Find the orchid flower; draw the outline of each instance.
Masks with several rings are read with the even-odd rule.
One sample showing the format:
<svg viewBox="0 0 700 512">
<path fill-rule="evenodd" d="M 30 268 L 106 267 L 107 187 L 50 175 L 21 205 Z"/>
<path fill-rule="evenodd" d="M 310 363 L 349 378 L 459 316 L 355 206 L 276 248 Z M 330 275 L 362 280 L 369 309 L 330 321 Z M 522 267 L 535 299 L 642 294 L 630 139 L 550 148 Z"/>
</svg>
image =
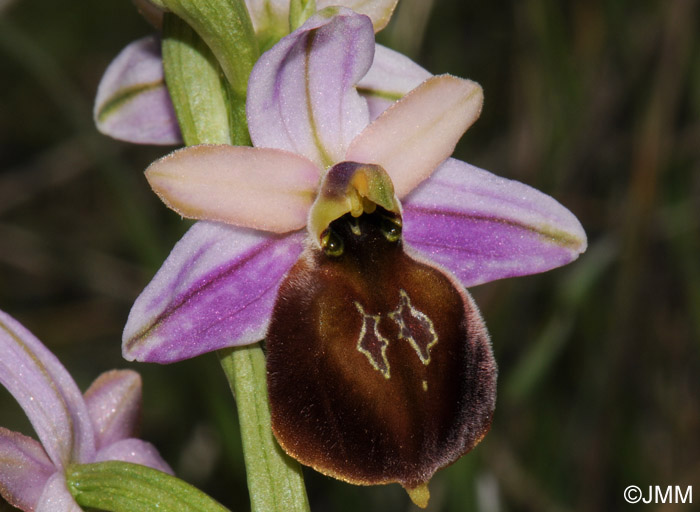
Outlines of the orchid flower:
<svg viewBox="0 0 700 512">
<path fill-rule="evenodd" d="M 25 511 L 61 512 L 82 510 L 67 490 L 65 473 L 71 465 L 116 460 L 141 464 L 172 474 L 171 470 L 151 444 L 132 437 L 139 419 L 141 400 L 141 379 L 137 373 L 129 370 L 105 372 L 98 377 L 83 396 L 72 378 L 58 360 L 37 338 L 10 316 L 0 310 L 0 382 L 14 396 L 29 418 L 41 442 L 16 432 L 0 427 L 0 494 L 11 504 Z"/>
<path fill-rule="evenodd" d="M 250 75 L 246 114 L 254 148 L 205 144 L 179 150 L 152 164 L 145 173 L 151 185 L 166 204 L 185 217 L 200 219 L 183 237 L 132 308 L 124 333 L 123 355 L 130 360 L 169 363 L 217 349 L 267 340 L 268 383 L 273 431 L 287 453 L 322 472 L 356 484 L 401 483 L 417 504 L 425 505 L 429 477 L 477 444 L 490 426 L 495 400 L 496 368 L 484 322 L 465 288 L 496 279 L 542 272 L 574 260 L 586 247 L 585 233 L 575 217 L 552 198 L 518 182 L 507 180 L 449 157 L 460 137 L 480 114 L 483 93 L 477 83 L 447 75 L 431 77 L 373 119 L 367 102 L 357 91 L 371 67 L 376 47 L 370 18 L 342 9 L 320 12 L 261 56 Z"/>
<path fill-rule="evenodd" d="M 123 49 L 106 70 L 99 85 L 94 107 L 94 116 L 97 127 L 103 133 L 117 139 L 135 143 L 148 144 L 177 145 L 183 143 L 173 107 L 164 79 L 159 36 L 151 35 L 133 42 Z M 429 77 L 430 73 L 403 55 L 381 45 L 376 45 L 374 60 L 370 69 L 357 85 L 359 93 L 368 100 L 372 120 L 388 106 Z M 262 48 L 269 48 L 282 37 L 290 32 L 290 0 L 246 0 L 254 30 Z M 375 33 L 385 27 L 389 20 L 398 0 L 367 1 L 363 0 L 317 0 L 316 7 L 320 10 L 331 5 L 345 6 L 371 18 Z M 163 11 L 147 0 L 138 0 L 139 10 L 155 27 L 161 27 Z"/>
</svg>

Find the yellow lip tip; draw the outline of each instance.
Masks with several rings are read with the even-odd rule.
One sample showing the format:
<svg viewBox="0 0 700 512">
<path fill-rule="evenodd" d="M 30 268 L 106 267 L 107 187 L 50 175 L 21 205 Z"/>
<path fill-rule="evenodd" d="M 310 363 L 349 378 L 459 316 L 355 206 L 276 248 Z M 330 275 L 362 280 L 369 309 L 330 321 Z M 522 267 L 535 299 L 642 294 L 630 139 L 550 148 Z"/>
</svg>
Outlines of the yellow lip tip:
<svg viewBox="0 0 700 512">
<path fill-rule="evenodd" d="M 430 498 L 430 494 L 427 482 L 425 482 L 413 488 L 405 488 L 406 491 L 414 504 L 421 508 L 426 508 L 428 504 Z"/>
</svg>

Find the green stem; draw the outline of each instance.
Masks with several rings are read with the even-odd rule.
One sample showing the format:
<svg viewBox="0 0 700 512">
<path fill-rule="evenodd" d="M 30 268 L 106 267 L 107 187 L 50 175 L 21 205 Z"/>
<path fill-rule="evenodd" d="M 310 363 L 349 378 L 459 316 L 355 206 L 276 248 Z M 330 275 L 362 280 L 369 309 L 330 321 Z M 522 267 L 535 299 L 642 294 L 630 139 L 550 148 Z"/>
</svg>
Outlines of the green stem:
<svg viewBox="0 0 700 512">
<path fill-rule="evenodd" d="M 300 465 L 286 454 L 277 443 L 272 433 L 266 381 L 265 357 L 260 344 L 221 350 L 218 354 L 222 367 L 235 397 L 238 410 L 251 504 L 251 511 L 256 512 L 306 512 L 310 511 Z"/>
<path fill-rule="evenodd" d="M 209 0 L 201 4 L 188 0 L 167 0 L 168 7 L 179 6 L 178 14 L 187 16 L 184 21 L 174 14 L 166 14 L 164 24 L 163 59 L 166 80 L 186 145 L 205 143 L 245 145 L 250 143 L 245 118 L 245 86 L 249 71 L 246 67 L 237 78 L 238 82 L 232 81 L 230 72 L 228 84 L 220 79 L 219 64 L 226 73 L 226 62 L 237 61 L 231 54 L 236 46 L 216 44 L 223 32 L 218 20 L 191 18 L 193 11 L 226 4 L 225 0 Z M 251 346 L 219 351 L 220 361 L 235 397 L 238 411 L 252 512 L 309 512 L 309 506 L 300 465 L 284 453 L 273 437 L 267 398 L 265 358 L 259 343 Z M 257 50 L 244 45 L 239 64 L 243 65 Z M 186 23 L 197 21 L 197 33 Z M 247 18 L 247 10 L 244 15 L 232 16 L 238 19 Z M 222 51 L 223 46 L 228 49 L 228 53 Z"/>
</svg>

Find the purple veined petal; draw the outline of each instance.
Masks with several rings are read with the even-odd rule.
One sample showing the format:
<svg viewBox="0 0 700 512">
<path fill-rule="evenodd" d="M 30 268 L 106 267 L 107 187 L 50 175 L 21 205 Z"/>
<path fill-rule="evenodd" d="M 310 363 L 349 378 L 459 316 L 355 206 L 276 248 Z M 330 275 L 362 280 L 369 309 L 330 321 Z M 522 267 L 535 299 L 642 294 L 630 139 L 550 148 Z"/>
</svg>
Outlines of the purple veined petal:
<svg viewBox="0 0 700 512">
<path fill-rule="evenodd" d="M 375 119 L 386 109 L 424 81 L 433 75 L 429 72 L 402 54 L 381 45 L 377 44 L 375 48 L 374 60 L 368 72 L 357 84 L 357 91 L 367 100 L 371 121 Z"/>
<path fill-rule="evenodd" d="M 55 473 L 56 469 L 40 444 L 35 440 L 16 432 L 0 427 L 0 495 L 12 505 L 22 510 L 32 510 L 38 501 L 43 489 L 51 475 Z"/>
<path fill-rule="evenodd" d="M 225 347 L 254 343 L 262 339 L 265 335 L 281 279 L 298 258 L 306 235 L 305 231 L 298 231 L 282 236 L 210 222 L 197 222 L 179 241 L 154 278 L 137 299 L 129 315 L 123 337 L 123 354 L 126 359 L 148 362 L 171 363 Z"/>
<path fill-rule="evenodd" d="M 586 236 L 580 223 L 572 213 L 550 196 L 519 182 L 502 178 L 458 160 L 448 159 L 431 177 L 406 198 L 403 204 L 404 236 L 407 244 L 426 258 L 447 268 L 467 287 L 498 279 L 542 272 L 569 263 L 587 248 Z"/>
<path fill-rule="evenodd" d="M 142 391 L 142 383 L 140 375 L 136 371 L 126 370 L 113 370 L 101 374 L 91 385 L 84 396 L 95 432 L 96 446 L 98 450 L 117 441 L 135 435 L 140 419 Z"/>
<path fill-rule="evenodd" d="M 14 397 L 27 415 L 47 453 L 57 467 L 65 467 L 68 463 L 89 460 L 94 456 L 95 447 L 92 427 L 83 397 L 74 381 L 55 356 L 34 336 L 25 328 L 6 313 L 0 311 L 0 382 Z"/>
<path fill-rule="evenodd" d="M 369 16 L 372 21 L 375 33 L 381 31 L 388 23 L 399 0 L 316 0 L 316 6 L 318 10 L 331 6 L 337 5 L 341 5 L 361 14 Z"/>
<path fill-rule="evenodd" d="M 467 129 L 479 116 L 483 100 L 482 88 L 474 82 L 449 75 L 441 75 L 429 78 L 385 111 L 353 140 L 344 160 L 382 165 L 392 179 L 396 195 L 403 198 L 434 171 L 454 150 L 455 145 Z"/>
<path fill-rule="evenodd" d="M 258 60 L 251 74 L 248 87 L 247 116 L 251 138 L 255 146 L 282 149 L 303 155 L 323 169 L 342 159 L 349 144 L 368 123 L 369 117 L 366 101 L 356 92 L 355 85 L 371 66 L 374 49 L 374 36 L 369 18 L 338 7 L 336 15 L 330 16 L 334 11 L 330 9 L 313 16 L 296 31 L 284 38 Z"/>
<path fill-rule="evenodd" d="M 182 144 L 182 139 L 172 103 L 164 82 L 160 45 L 160 40 L 155 36 L 149 36 L 133 42 L 123 49 L 108 67 L 99 84 L 93 112 L 94 118 L 99 131 L 113 138 L 130 142 L 144 144 L 173 145 Z"/>
<path fill-rule="evenodd" d="M 139 439 L 130 438 L 118 441 L 107 446 L 98 451 L 95 458 L 95 462 L 109 461 L 113 460 L 138 464 L 150 467 L 164 472 L 173 475 L 174 473 L 170 466 L 163 460 L 158 451 L 152 444 Z"/>
<path fill-rule="evenodd" d="M 68 490 L 64 474 L 61 472 L 56 472 L 48 481 L 44 489 L 33 512 L 83 512 Z"/>
<path fill-rule="evenodd" d="M 282 233 L 300 229 L 305 226 L 309 209 L 314 201 L 321 171 L 314 163 L 299 155 L 277 149 L 244 147 L 224 145 L 200 145 L 187 147 L 174 152 L 151 164 L 145 173 L 151 187 L 169 207 L 185 217 L 204 220 L 217 221 L 244 227 Z"/>
</svg>

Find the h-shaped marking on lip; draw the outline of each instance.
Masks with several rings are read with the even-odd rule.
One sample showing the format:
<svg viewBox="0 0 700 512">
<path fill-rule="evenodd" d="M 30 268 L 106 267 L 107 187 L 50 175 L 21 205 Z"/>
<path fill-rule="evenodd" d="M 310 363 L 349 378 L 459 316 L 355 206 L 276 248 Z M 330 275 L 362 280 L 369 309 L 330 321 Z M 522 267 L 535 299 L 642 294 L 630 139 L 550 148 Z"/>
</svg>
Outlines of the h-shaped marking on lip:
<svg viewBox="0 0 700 512">
<path fill-rule="evenodd" d="M 432 320 L 424 313 L 415 308 L 411 302 L 410 298 L 406 291 L 402 289 L 400 291 L 400 301 L 398 307 L 388 315 L 399 327 L 398 339 L 404 339 L 409 342 L 423 364 L 427 366 L 430 362 L 430 350 L 438 341 L 438 336 L 435 330 Z M 425 339 L 416 340 L 416 337 L 423 338 L 425 334 Z"/>
<path fill-rule="evenodd" d="M 389 344 L 389 340 L 382 336 L 378 328 L 381 315 L 371 315 L 366 313 L 363 307 L 359 302 L 355 301 L 355 306 L 362 316 L 362 324 L 357 344 L 357 349 L 366 356 L 369 362 L 375 370 L 379 371 L 386 379 L 390 379 L 390 367 L 386 353 Z"/>
<path fill-rule="evenodd" d="M 407 292 L 401 288 L 400 293 L 399 305 L 387 316 L 399 326 L 398 338 L 408 341 L 423 364 L 427 366 L 430 362 L 430 350 L 438 341 L 438 337 L 431 319 L 424 313 L 414 307 Z M 359 302 L 355 300 L 354 305 L 362 317 L 362 323 L 357 343 L 357 350 L 365 355 L 373 368 L 381 373 L 386 379 L 390 379 L 390 365 L 386 354 L 390 341 L 379 332 L 379 324 L 382 316 L 368 314 Z M 424 382 L 424 391 L 427 387 Z"/>
</svg>

